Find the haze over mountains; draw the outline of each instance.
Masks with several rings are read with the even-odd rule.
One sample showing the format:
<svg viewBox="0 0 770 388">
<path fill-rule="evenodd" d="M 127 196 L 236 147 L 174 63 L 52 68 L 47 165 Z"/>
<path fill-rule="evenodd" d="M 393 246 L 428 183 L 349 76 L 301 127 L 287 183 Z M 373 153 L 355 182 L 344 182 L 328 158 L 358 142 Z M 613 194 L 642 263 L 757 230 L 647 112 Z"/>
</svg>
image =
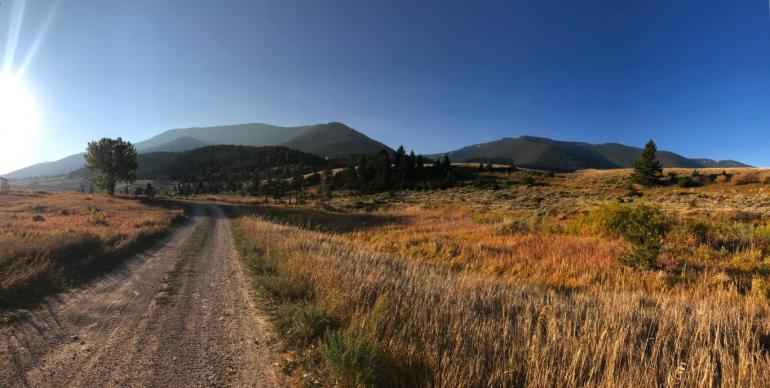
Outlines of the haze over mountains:
<svg viewBox="0 0 770 388">
<path fill-rule="evenodd" d="M 331 122 L 332 123 L 292 127 L 282 127 L 259 123 L 210 127 L 198 127 L 168 130 L 147 140 L 135 143 L 137 150 L 140 154 L 159 152 L 183 152 L 209 145 L 230 145 L 267 146 L 280 145 L 322 157 L 337 158 L 366 155 L 374 155 L 382 149 L 393 151 L 390 147 L 363 134 L 341 123 Z M 83 167 L 83 152 L 57 161 L 36 164 L 10 173 L 5 176 L 10 179 L 20 179 L 43 176 L 65 175 Z"/>
<path fill-rule="evenodd" d="M 630 167 L 641 155 L 642 149 L 616 143 L 596 144 L 555 140 L 531 136 L 522 136 L 515 138 L 505 138 L 490 142 L 468 146 L 447 153 L 452 161 L 479 162 L 490 162 L 515 165 L 528 168 L 559 171 L 572 171 L 580 169 L 609 169 Z M 718 161 L 710 159 L 690 159 L 672 152 L 658 150 L 658 158 L 665 167 L 697 168 L 716 167 L 724 168 L 731 167 L 751 167 L 745 164 L 732 160 Z"/>
<path fill-rule="evenodd" d="M 140 154 L 164 152 L 183 152 L 211 145 L 283 146 L 325 158 L 347 158 L 366 155 L 373 155 L 383 149 L 393 152 L 391 148 L 341 123 L 332 123 L 290 127 L 282 127 L 259 123 L 210 127 L 198 127 L 169 130 L 135 145 Z M 629 167 L 640 155 L 642 149 L 615 143 L 595 144 L 554 140 L 530 136 L 522 136 L 517 138 L 505 138 L 490 142 L 468 146 L 447 153 L 453 162 L 491 162 L 509 164 L 530 168 L 559 171 L 570 171 L 589 168 L 606 169 Z M 56 161 L 36 164 L 7 174 L 7 178 L 20 179 L 44 176 L 66 175 L 83 167 L 83 152 Z M 659 151 L 657 156 L 665 167 L 701 168 L 712 167 L 750 167 L 745 164 L 732 160 L 692 159 L 667 151 Z M 408 139 L 404 139 L 404 144 L 408 145 Z"/>
</svg>

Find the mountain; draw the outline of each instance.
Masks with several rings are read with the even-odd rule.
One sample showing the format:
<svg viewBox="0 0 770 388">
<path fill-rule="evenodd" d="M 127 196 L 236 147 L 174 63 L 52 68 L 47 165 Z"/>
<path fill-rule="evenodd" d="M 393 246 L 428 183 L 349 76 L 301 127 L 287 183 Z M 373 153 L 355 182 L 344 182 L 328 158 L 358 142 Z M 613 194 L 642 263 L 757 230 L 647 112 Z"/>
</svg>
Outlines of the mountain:
<svg viewBox="0 0 770 388">
<path fill-rule="evenodd" d="M 211 145 L 276 146 L 281 145 L 321 157 L 342 158 L 348 156 L 373 155 L 383 149 L 393 152 L 391 148 L 339 122 L 293 127 L 282 127 L 259 123 L 209 127 L 198 127 L 168 130 L 147 140 L 134 144 L 140 154 L 163 152 L 181 152 Z M 19 179 L 32 177 L 65 175 L 83 167 L 83 153 L 57 161 L 42 163 L 9 173 L 7 177 L 11 179 Z"/>
<path fill-rule="evenodd" d="M 603 169 L 630 167 L 641 155 L 642 149 L 615 143 L 593 144 L 578 142 L 561 141 L 531 136 L 523 136 L 516 138 L 504 138 L 500 140 L 465 147 L 447 153 L 451 160 L 458 162 L 493 162 L 516 165 L 529 168 L 558 171 L 571 171 L 590 168 Z M 665 167 L 699 168 L 714 167 L 751 167 L 742 163 L 733 161 L 716 161 L 708 159 L 690 159 L 669 151 L 658 151 L 658 158 Z"/>
<path fill-rule="evenodd" d="M 282 127 L 259 123 L 210 127 L 198 127 L 170 130 L 144 141 L 135 144 L 139 151 L 155 149 L 183 137 L 189 137 L 201 142 L 209 144 L 223 144 L 256 146 L 281 145 L 323 157 L 336 157 L 350 155 L 373 155 L 383 148 L 393 152 L 389 147 L 339 122 L 291 127 Z"/>
<path fill-rule="evenodd" d="M 137 150 L 142 153 L 165 152 L 183 152 L 210 145 L 190 136 L 183 136 L 163 144 L 152 147 L 140 149 Z"/>
<path fill-rule="evenodd" d="M 716 160 L 710 159 L 698 158 L 696 159 L 692 159 L 699 163 L 705 168 L 733 168 L 748 167 L 752 167 L 752 166 L 733 160 Z"/>
<path fill-rule="evenodd" d="M 315 155 L 280 146 L 265 146 L 261 147 L 226 145 L 211 145 L 179 153 L 163 152 L 139 153 L 137 159 L 138 168 L 136 174 L 138 179 L 169 179 L 177 181 L 194 182 L 200 181 L 213 182 L 238 181 L 250 181 L 257 177 L 266 178 L 276 178 L 288 176 L 299 166 L 305 172 L 326 168 L 339 166 L 338 164 Z M 85 167 L 70 173 L 69 177 L 78 177 L 91 178 L 94 174 Z"/>
<path fill-rule="evenodd" d="M 328 124 L 314 125 L 281 144 L 286 147 L 321 156 L 340 157 L 351 155 L 376 155 L 380 150 L 385 149 L 392 153 L 392 149 L 384 144 L 374 140 L 359 132 L 352 129 L 341 123 L 333 122 Z"/>
<path fill-rule="evenodd" d="M 78 154 L 72 155 L 56 161 L 40 163 L 17 170 L 7 174 L 3 177 L 10 179 L 21 179 L 33 177 L 55 176 L 65 174 L 83 167 L 85 163 L 83 152 Z"/>
</svg>

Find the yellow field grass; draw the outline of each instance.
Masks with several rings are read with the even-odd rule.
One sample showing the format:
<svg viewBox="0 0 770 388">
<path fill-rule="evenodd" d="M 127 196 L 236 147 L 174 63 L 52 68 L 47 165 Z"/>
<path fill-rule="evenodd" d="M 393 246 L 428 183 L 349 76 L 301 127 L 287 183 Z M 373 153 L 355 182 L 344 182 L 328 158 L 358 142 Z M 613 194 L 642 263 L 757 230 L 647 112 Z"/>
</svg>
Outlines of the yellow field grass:
<svg viewBox="0 0 770 388">
<path fill-rule="evenodd" d="M 403 384 L 435 386 L 645 386 L 741 386 L 762 385 L 770 380 L 770 359 L 764 346 L 770 327 L 768 304 L 762 299 L 717 289 L 701 300 L 657 293 L 618 291 L 595 292 L 581 291 L 569 292 L 517 283 L 500 278 L 445 270 L 413 260 L 405 260 L 351 243 L 342 237 L 269 223 L 257 217 L 243 217 L 236 224 L 249 243 L 259 249 L 263 257 L 278 257 L 278 268 L 304 289 L 309 289 L 314 303 L 326 309 L 351 330 L 364 333 L 398 362 L 390 367 Z"/>
<path fill-rule="evenodd" d="M 253 207 L 254 216 L 241 217 L 236 223 L 249 245 L 256 248 L 262 257 L 276 258 L 281 273 L 310 295 L 311 302 L 336 316 L 345 328 L 363 333 L 404 363 L 391 368 L 424 386 L 760 386 L 770 381 L 770 319 L 770 184 L 765 184 L 770 171 L 746 169 L 701 169 L 697 173 L 714 175 L 701 187 L 680 187 L 675 184 L 641 190 L 641 196 L 630 189 L 629 170 L 585 171 L 570 174 L 484 173 L 495 185 L 466 184 L 447 190 L 393 192 L 362 196 L 336 192 L 331 200 L 316 202 L 316 207 L 334 211 L 291 206 Z M 617 259 L 630 248 L 627 242 L 592 225 L 584 214 L 599 205 L 617 201 L 651 204 L 662 209 L 671 225 L 656 267 L 649 270 L 625 267 Z M 523 174 L 535 174 L 535 185 L 518 184 Z M 693 169 L 666 170 L 664 174 L 693 175 Z M 349 221 L 364 217 L 371 221 L 351 229 Z"/>
<path fill-rule="evenodd" d="M 0 304 L 13 304 L 66 286 L 114 264 L 119 256 L 135 249 L 168 231 L 172 224 L 184 211 L 179 208 L 173 209 L 157 205 L 148 205 L 136 200 L 113 198 L 101 195 L 52 193 L 29 191 L 0 195 Z"/>
</svg>

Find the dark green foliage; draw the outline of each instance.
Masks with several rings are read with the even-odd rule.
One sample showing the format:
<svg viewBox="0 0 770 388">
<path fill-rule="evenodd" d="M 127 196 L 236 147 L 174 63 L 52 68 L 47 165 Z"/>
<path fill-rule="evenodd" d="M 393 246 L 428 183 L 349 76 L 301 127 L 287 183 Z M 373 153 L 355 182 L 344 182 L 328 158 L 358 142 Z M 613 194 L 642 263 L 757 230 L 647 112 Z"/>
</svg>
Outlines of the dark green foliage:
<svg viewBox="0 0 770 388">
<path fill-rule="evenodd" d="M 147 183 L 146 188 L 145 186 L 144 194 L 149 197 L 153 197 L 155 194 L 155 190 L 151 183 Z"/>
<path fill-rule="evenodd" d="M 131 182 L 136 179 L 137 159 L 137 152 L 133 145 L 129 142 L 125 141 L 118 137 L 117 139 L 103 138 L 101 140 L 89 142 L 85 156 L 86 165 L 89 170 L 96 172 L 96 181 L 97 186 L 107 191 L 109 195 L 115 195 L 115 187 L 117 183 L 122 181 Z"/>
<path fill-rule="evenodd" d="M 639 160 L 636 161 L 633 166 L 634 170 L 632 174 L 632 182 L 648 187 L 654 186 L 658 184 L 662 175 L 662 166 L 657 157 L 657 148 L 653 140 L 649 140 L 646 144 Z"/>
<path fill-rule="evenodd" d="M 223 145 L 216 145 L 197 149 L 180 154 L 167 165 L 160 174 L 171 179 L 186 182 L 205 181 L 210 182 L 214 181 L 222 183 L 233 181 L 243 182 L 255 180 L 255 175 L 260 175 L 261 179 L 274 178 L 289 178 L 298 165 L 304 170 L 311 173 L 311 167 L 324 168 L 331 166 L 329 162 L 322 158 L 309 154 L 279 146 L 258 147 Z M 154 176 L 146 178 L 155 178 L 159 176 Z"/>
<path fill-rule="evenodd" d="M 312 343 L 323 336 L 329 330 L 337 326 L 336 322 L 326 309 L 309 304 L 299 305 L 292 317 L 291 330 L 289 340 L 293 343 L 299 345 L 307 345 Z"/>
<path fill-rule="evenodd" d="M 392 161 L 387 150 L 381 150 L 371 162 L 365 158 L 360 159 L 355 166 L 351 165 L 333 177 L 332 185 L 336 189 L 344 189 L 368 193 L 380 192 L 391 190 L 414 189 L 429 189 L 450 187 L 456 185 L 456 175 L 447 156 L 440 161 L 435 162 L 432 167 L 426 169 L 424 158 L 420 155 L 415 155 L 413 151 L 407 155 L 402 145 L 395 153 Z"/>
<path fill-rule="evenodd" d="M 351 330 L 341 329 L 343 330 L 330 331 L 326 333 L 320 347 L 321 354 L 326 364 L 342 379 L 350 386 L 356 386 L 371 387 L 377 384 L 378 348 L 376 344 L 363 334 Z"/>
<path fill-rule="evenodd" d="M 687 188 L 703 186 L 701 185 L 703 184 L 691 177 L 686 176 L 682 177 L 679 177 L 676 183 L 678 187 Z"/>
<path fill-rule="evenodd" d="M 606 229 L 617 233 L 625 240 L 632 244 L 632 252 L 620 256 L 620 262 L 625 265 L 642 268 L 654 268 L 657 264 L 657 258 L 660 252 L 663 240 L 669 229 L 669 221 L 657 207 L 641 204 L 634 205 L 620 205 L 606 208 L 612 210 L 606 212 L 603 222 Z"/>
</svg>

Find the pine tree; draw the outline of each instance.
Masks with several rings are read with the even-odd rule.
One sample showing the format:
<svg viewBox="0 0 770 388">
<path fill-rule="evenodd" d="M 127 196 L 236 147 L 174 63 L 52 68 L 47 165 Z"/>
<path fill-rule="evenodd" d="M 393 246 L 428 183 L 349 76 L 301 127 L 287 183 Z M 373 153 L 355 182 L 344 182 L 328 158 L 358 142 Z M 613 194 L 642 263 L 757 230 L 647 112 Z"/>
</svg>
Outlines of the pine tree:
<svg viewBox="0 0 770 388">
<path fill-rule="evenodd" d="M 646 144 L 639 160 L 634 163 L 632 177 L 632 182 L 645 186 L 650 187 L 658 184 L 662 174 L 662 166 L 657 157 L 657 148 L 653 140 L 649 140 Z"/>
</svg>

